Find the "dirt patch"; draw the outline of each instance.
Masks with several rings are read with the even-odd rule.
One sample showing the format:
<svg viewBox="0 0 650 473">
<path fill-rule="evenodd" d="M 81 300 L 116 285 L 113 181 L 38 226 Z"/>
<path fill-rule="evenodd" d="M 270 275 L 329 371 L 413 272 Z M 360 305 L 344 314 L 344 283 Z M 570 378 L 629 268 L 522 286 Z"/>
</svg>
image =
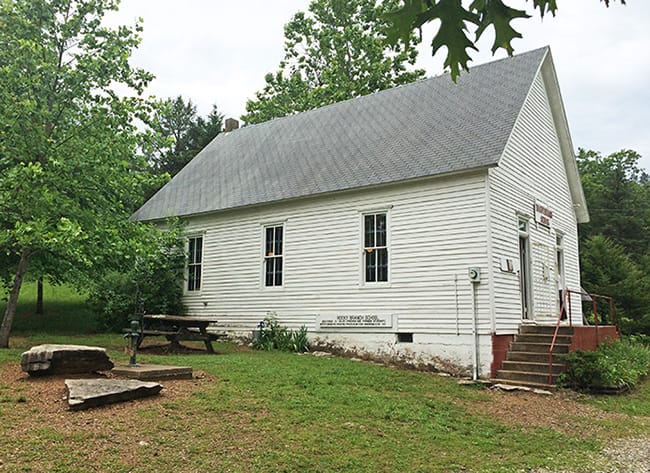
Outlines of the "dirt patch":
<svg viewBox="0 0 650 473">
<path fill-rule="evenodd" d="M 621 414 L 606 412 L 579 401 L 576 393 L 565 391 L 559 391 L 549 395 L 542 395 L 529 392 L 504 392 L 497 389 L 487 389 L 489 401 L 477 403 L 469 403 L 463 407 L 474 413 L 486 414 L 505 424 L 535 428 L 542 427 L 550 428 L 560 433 L 573 433 L 587 427 L 591 433 L 602 428 L 593 420 L 623 420 L 627 417 Z"/>
<path fill-rule="evenodd" d="M 68 378 L 96 378 L 102 375 L 61 375 L 30 377 L 27 373 L 22 372 L 18 363 L 10 363 L 0 367 L 0 387 L 8 387 L 6 396 L 11 396 L 6 402 L 12 401 L 18 403 L 29 402 L 31 408 L 37 410 L 40 415 L 33 418 L 43 417 L 54 422 L 61 422 L 68 418 L 62 414 L 68 411 L 67 396 L 64 380 Z M 105 417 L 123 416 L 127 418 L 129 411 L 138 409 L 145 405 L 178 400 L 187 398 L 199 389 L 203 383 L 212 381 L 212 377 L 204 373 L 194 371 L 192 380 L 164 380 L 160 396 L 123 403 L 109 405 L 89 411 L 94 419 Z M 20 424 L 27 429 L 34 426 L 28 425 L 30 417 L 24 417 Z M 74 415 L 83 417 L 85 413 L 81 412 Z"/>
</svg>

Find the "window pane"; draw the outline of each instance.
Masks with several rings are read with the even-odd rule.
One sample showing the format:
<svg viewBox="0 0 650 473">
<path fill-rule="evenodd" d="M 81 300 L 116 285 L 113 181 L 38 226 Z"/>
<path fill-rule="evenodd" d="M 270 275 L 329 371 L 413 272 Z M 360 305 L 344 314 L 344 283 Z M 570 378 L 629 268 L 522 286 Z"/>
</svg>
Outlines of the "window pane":
<svg viewBox="0 0 650 473">
<path fill-rule="evenodd" d="M 523 232 L 526 232 L 527 230 L 527 221 L 522 219 L 520 220 L 519 221 L 519 230 Z"/>
<path fill-rule="evenodd" d="M 366 215 L 364 218 L 364 232 L 365 236 L 364 240 L 364 244 L 366 248 L 373 247 L 375 246 L 375 234 L 374 215 Z"/>
<path fill-rule="evenodd" d="M 265 269 L 265 285 L 268 286 L 273 286 L 274 280 L 274 267 L 275 267 L 273 258 L 266 258 L 265 261 L 266 268 Z"/>
<path fill-rule="evenodd" d="M 382 246 L 386 246 L 386 214 L 376 214 L 376 246 L 380 247 Z"/>
<path fill-rule="evenodd" d="M 372 282 L 376 281 L 375 270 L 376 272 L 376 252 L 374 251 L 370 252 L 366 251 L 365 253 L 366 281 L 368 282 Z"/>
<path fill-rule="evenodd" d="M 194 267 L 195 275 L 195 282 L 194 286 L 195 286 L 194 290 L 199 290 L 201 286 L 201 267 L 202 266 L 198 265 Z"/>
<path fill-rule="evenodd" d="M 273 240 L 274 232 L 272 227 L 267 227 L 266 229 L 265 244 L 265 255 L 268 256 L 273 254 Z"/>
<path fill-rule="evenodd" d="M 376 250 L 377 256 L 377 281 L 388 281 L 388 252 L 386 248 Z"/>
<path fill-rule="evenodd" d="M 188 291 L 194 291 L 200 289 L 200 266 L 193 265 L 188 268 Z"/>
<path fill-rule="evenodd" d="M 275 258 L 275 285 L 277 286 L 281 286 L 282 284 L 283 266 L 283 262 L 281 257 L 277 258 Z"/>
<path fill-rule="evenodd" d="M 277 226 L 279 227 L 275 227 L 275 255 L 282 255 L 283 248 L 283 227 L 281 226 Z"/>
<path fill-rule="evenodd" d="M 195 245 L 196 241 L 193 237 L 188 240 L 188 259 L 189 263 L 194 263 Z"/>
<path fill-rule="evenodd" d="M 195 244 L 195 257 L 194 262 L 197 263 L 201 263 L 202 261 L 202 237 L 199 237 L 195 239 L 196 243 Z"/>
<path fill-rule="evenodd" d="M 187 287 L 188 291 L 193 291 L 194 289 L 194 277 L 192 268 L 190 267 L 188 270 L 188 278 Z"/>
</svg>

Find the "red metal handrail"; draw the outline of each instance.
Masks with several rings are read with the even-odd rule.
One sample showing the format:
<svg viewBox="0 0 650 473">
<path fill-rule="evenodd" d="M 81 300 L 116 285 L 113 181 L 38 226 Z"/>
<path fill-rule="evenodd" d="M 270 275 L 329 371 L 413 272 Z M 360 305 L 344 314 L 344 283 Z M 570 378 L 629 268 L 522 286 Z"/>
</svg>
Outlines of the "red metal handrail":
<svg viewBox="0 0 650 473">
<path fill-rule="evenodd" d="M 594 313 L 594 325 L 596 332 L 596 340 L 599 341 L 598 328 L 598 320 L 597 299 L 603 299 L 609 301 L 609 320 L 618 328 L 618 321 L 612 297 L 580 291 L 571 290 L 567 288 L 563 292 L 563 296 L 561 305 L 557 320 L 553 338 L 549 350 L 549 385 L 553 384 L 553 352 L 563 314 L 567 306 L 567 300 L 569 310 L 567 316 L 570 325 L 572 328 L 572 317 L 571 294 L 581 295 L 585 295 L 590 297 L 592 301 L 592 309 Z"/>
</svg>

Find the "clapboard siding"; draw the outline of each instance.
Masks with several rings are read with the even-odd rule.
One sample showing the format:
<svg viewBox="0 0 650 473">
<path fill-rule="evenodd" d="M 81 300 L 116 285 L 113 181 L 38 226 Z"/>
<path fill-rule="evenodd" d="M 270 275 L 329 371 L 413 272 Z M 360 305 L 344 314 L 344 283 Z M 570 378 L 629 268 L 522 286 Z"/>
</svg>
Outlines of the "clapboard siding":
<svg viewBox="0 0 650 473">
<path fill-rule="evenodd" d="M 216 315 L 225 329 L 249 331 L 269 312 L 275 312 L 282 323 L 290 327 L 306 326 L 310 331 L 315 331 L 317 314 L 325 312 L 378 312 L 395 314 L 395 330 L 420 333 L 471 334 L 473 312 L 472 289 L 467 277 L 467 267 L 473 265 L 482 267 L 487 278 L 485 194 L 486 173 L 482 171 L 461 176 L 430 179 L 378 188 L 346 192 L 190 218 L 187 233 L 202 233 L 204 237 L 203 285 L 200 293 L 186 294 L 184 300 L 189 312 L 196 315 Z M 389 238 L 390 283 L 382 286 L 363 285 L 362 280 L 362 213 L 385 210 L 389 213 Z M 265 288 L 262 283 L 262 249 L 264 224 L 284 223 L 284 285 L 279 288 Z M 490 333 L 490 320 L 488 284 L 480 284 L 477 294 L 481 333 Z"/>
<path fill-rule="evenodd" d="M 518 217 L 524 215 L 529 216 L 532 281 L 533 285 L 533 310 L 536 320 L 557 315 L 557 284 L 555 276 L 556 246 L 556 235 L 559 231 L 563 236 L 566 286 L 573 289 L 580 288 L 576 219 L 557 133 L 542 75 L 538 74 L 518 119 L 498 168 L 489 171 L 494 279 L 494 305 L 497 333 L 513 333 L 521 321 L 521 308 L 518 274 L 500 271 L 500 258 L 504 257 L 518 260 Z M 551 229 L 535 223 L 534 206 L 536 201 L 542 202 L 554 212 Z M 574 306 L 574 321 L 580 323 L 579 302 L 576 298 Z"/>
</svg>

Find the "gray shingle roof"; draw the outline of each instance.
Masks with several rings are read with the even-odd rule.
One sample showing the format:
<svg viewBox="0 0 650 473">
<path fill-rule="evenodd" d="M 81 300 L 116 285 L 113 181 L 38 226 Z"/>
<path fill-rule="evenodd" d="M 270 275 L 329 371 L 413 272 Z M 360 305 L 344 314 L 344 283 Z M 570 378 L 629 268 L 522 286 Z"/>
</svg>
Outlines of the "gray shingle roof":
<svg viewBox="0 0 650 473">
<path fill-rule="evenodd" d="M 454 84 L 447 75 L 432 78 L 287 117 L 220 134 L 177 175 L 134 214 L 133 219 L 152 220 L 173 216 L 185 216 L 336 191 L 382 184 L 473 169 L 498 164 L 514 124 L 548 49 L 543 48 L 509 58 L 474 67 Z"/>
</svg>

